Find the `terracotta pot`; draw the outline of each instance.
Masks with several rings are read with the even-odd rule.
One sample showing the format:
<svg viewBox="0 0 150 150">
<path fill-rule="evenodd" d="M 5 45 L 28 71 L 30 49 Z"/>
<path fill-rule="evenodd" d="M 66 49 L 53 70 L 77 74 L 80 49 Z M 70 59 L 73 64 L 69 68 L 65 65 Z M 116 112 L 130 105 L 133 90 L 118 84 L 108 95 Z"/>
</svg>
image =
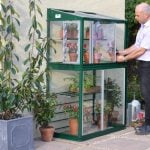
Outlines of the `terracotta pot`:
<svg viewBox="0 0 150 150">
<path fill-rule="evenodd" d="M 41 138 L 42 140 L 47 142 L 52 141 L 54 133 L 55 128 L 54 130 L 54 128 L 49 126 L 48 128 L 44 128 L 40 127 L 39 129 L 41 134 Z"/>
<path fill-rule="evenodd" d="M 84 53 L 84 60 L 87 65 L 89 62 L 89 53 L 90 52 L 86 51 Z"/>
<path fill-rule="evenodd" d="M 97 124 L 98 128 L 101 128 L 101 115 L 99 114 L 95 115 L 97 116 Z M 108 120 L 108 115 L 105 114 L 104 117 L 104 126 L 103 124 L 104 129 L 107 128 Z"/>
<path fill-rule="evenodd" d="M 111 121 L 113 123 L 117 123 L 119 114 L 119 111 L 114 111 L 112 112 Z"/>
<path fill-rule="evenodd" d="M 69 119 L 69 120 L 70 134 L 75 135 L 79 134 L 78 133 L 78 119 L 72 118 Z"/>
<path fill-rule="evenodd" d="M 78 54 L 74 52 L 70 52 L 72 53 L 69 53 L 69 56 L 70 62 L 76 62 L 78 57 Z"/>
</svg>

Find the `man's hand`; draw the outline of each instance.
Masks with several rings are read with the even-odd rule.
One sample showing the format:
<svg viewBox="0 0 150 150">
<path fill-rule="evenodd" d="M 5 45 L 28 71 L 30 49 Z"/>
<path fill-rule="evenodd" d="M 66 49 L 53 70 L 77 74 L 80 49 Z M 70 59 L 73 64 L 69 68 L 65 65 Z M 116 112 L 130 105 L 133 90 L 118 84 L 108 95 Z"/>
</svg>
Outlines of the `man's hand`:
<svg viewBox="0 0 150 150">
<path fill-rule="evenodd" d="M 116 61 L 119 62 L 125 62 L 125 57 L 121 55 L 117 55 L 116 57 Z"/>
</svg>

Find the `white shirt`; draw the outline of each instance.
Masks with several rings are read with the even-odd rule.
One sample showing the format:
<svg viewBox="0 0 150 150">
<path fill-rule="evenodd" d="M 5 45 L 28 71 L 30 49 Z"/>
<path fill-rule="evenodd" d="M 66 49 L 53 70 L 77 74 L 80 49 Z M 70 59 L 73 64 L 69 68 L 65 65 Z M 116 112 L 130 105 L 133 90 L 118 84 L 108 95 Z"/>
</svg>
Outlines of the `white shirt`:
<svg viewBox="0 0 150 150">
<path fill-rule="evenodd" d="M 135 43 L 134 45 L 139 48 L 140 47 L 144 48 L 146 49 L 145 53 L 137 58 L 137 60 L 150 61 L 150 20 L 148 21 L 144 24 L 142 24 L 137 34 Z"/>
</svg>

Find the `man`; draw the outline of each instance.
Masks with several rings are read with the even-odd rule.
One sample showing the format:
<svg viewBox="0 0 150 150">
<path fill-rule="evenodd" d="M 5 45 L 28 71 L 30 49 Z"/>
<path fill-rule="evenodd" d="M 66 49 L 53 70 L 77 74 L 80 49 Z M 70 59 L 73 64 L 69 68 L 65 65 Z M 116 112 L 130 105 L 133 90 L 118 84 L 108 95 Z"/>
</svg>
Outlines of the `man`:
<svg viewBox="0 0 150 150">
<path fill-rule="evenodd" d="M 135 44 L 128 48 L 123 51 L 119 51 L 117 57 L 117 62 L 124 62 L 132 59 L 136 59 L 138 63 L 138 68 L 140 80 L 140 86 L 141 90 L 145 103 L 145 123 L 143 126 L 135 128 L 136 132 L 136 134 L 142 135 L 145 134 L 150 134 L 150 5 L 149 5 L 146 3 L 141 3 L 135 7 L 135 18 L 141 25 L 141 26 L 137 34 Z"/>
</svg>

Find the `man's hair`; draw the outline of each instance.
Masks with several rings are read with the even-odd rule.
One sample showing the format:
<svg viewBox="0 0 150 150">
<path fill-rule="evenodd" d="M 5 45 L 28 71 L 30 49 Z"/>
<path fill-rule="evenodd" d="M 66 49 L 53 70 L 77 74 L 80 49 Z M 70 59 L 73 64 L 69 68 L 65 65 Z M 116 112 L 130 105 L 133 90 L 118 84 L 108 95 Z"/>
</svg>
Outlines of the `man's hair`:
<svg viewBox="0 0 150 150">
<path fill-rule="evenodd" d="M 141 11 L 150 15 L 150 5 L 148 3 L 144 2 L 143 2 L 139 4 L 135 7 L 141 10 L 139 11 Z"/>
</svg>

